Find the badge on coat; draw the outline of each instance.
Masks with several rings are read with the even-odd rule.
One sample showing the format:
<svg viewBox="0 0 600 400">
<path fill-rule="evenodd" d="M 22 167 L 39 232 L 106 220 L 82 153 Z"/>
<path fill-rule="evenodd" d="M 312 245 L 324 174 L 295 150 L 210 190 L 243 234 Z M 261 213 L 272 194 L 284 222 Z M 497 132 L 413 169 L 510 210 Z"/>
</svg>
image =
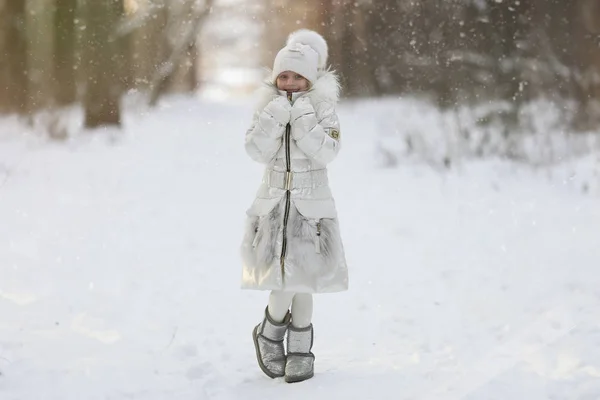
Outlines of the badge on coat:
<svg viewBox="0 0 600 400">
<path fill-rule="evenodd" d="M 339 130 L 333 129 L 329 129 L 328 131 L 328 135 L 332 138 L 336 140 L 339 140 L 340 136 L 340 134 Z"/>
</svg>

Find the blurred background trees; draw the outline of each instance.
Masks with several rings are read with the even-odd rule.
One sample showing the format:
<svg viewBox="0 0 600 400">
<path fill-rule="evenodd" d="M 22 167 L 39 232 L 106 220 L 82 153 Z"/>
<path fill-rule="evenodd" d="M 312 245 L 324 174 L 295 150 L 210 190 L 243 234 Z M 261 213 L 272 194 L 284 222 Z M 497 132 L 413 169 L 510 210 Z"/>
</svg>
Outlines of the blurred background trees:
<svg viewBox="0 0 600 400">
<path fill-rule="evenodd" d="M 577 130 L 597 128 L 600 121 L 598 105 L 600 82 L 600 3 L 596 0 L 370 0 L 288 1 L 274 2 L 278 5 L 268 12 L 269 37 L 280 38 L 275 32 L 288 32 L 297 28 L 296 21 L 323 32 L 331 48 L 330 61 L 343 78 L 346 96 L 378 96 L 394 94 L 426 96 L 443 108 L 498 100 L 507 102 L 511 110 L 505 115 L 506 123 L 515 127 L 519 124 L 518 110 L 526 102 L 539 97 L 575 102 L 572 126 Z M 272 58 L 272 53 L 267 53 L 265 63 Z"/>
<path fill-rule="evenodd" d="M 120 104 L 123 96 L 130 88 L 147 94 L 149 103 L 155 104 L 160 96 L 173 92 L 194 92 L 199 86 L 199 37 L 215 1 L 180 0 L 0 0 L 0 103 L 0 113 L 32 114 L 42 110 L 55 110 L 65 106 L 80 104 L 85 112 L 85 126 L 92 128 L 100 125 L 120 125 Z"/>
<path fill-rule="evenodd" d="M 262 67 L 270 67 L 275 53 L 281 48 L 288 33 L 301 27 L 314 29 L 325 35 L 330 47 L 330 63 L 342 76 L 345 96 L 360 97 L 397 95 L 426 97 L 443 109 L 489 102 L 504 102 L 507 110 L 501 117 L 508 128 L 518 130 L 525 124 L 520 109 L 534 99 L 543 98 L 570 104 L 569 125 L 576 131 L 594 130 L 600 126 L 600 2 L 594 0 L 215 0 L 0 0 L 0 113 L 30 114 L 42 110 L 81 104 L 85 111 L 85 125 L 89 127 L 120 123 L 120 100 L 128 90 L 145 94 L 148 104 L 155 104 L 165 93 L 209 91 L 226 96 L 238 90 L 247 93 L 259 79 Z"/>
</svg>

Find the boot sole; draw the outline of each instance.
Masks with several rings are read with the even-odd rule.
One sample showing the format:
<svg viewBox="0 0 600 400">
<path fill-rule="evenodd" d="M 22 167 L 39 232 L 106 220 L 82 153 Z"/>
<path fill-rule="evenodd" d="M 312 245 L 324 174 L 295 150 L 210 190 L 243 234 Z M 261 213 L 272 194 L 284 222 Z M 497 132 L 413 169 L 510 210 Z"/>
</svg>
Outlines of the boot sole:
<svg viewBox="0 0 600 400">
<path fill-rule="evenodd" d="M 252 335 L 255 348 L 256 355 L 259 366 L 263 372 L 264 373 L 269 377 L 273 379 L 277 378 L 282 377 L 285 375 L 283 374 L 279 375 L 273 373 L 266 368 L 262 361 L 259 348 L 257 330 L 258 326 L 253 329 Z"/>
<path fill-rule="evenodd" d="M 305 380 L 307 380 L 313 377 L 314 376 L 314 372 L 311 374 L 299 377 L 291 377 L 285 376 L 284 380 L 285 380 L 286 383 L 296 383 L 301 382 Z"/>
<path fill-rule="evenodd" d="M 308 374 L 300 376 L 285 376 L 285 382 L 290 383 L 295 383 L 310 379 L 314 376 L 314 365 L 312 371 Z M 314 353 L 310 352 L 308 353 L 288 353 L 288 357 L 292 355 L 295 356 L 299 356 L 312 358 L 313 362 L 314 363 L 315 358 Z"/>
</svg>

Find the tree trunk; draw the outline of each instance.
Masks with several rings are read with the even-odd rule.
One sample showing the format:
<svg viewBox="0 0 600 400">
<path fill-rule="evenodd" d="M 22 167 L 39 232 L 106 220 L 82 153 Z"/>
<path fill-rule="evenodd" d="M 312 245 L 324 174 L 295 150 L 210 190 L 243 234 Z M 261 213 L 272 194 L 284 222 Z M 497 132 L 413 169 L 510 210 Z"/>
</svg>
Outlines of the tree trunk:
<svg viewBox="0 0 600 400">
<path fill-rule="evenodd" d="M 339 72 L 343 85 L 345 89 L 344 93 L 348 96 L 355 96 L 360 94 L 360 84 L 358 80 L 357 68 L 355 64 L 354 53 L 356 47 L 355 42 L 354 26 L 349 26 L 348 21 L 354 21 L 354 3 L 346 0 L 336 0 L 333 4 L 333 16 L 334 20 L 332 36 L 335 40 L 335 44 L 329 43 L 331 64 L 333 65 L 335 70 Z"/>
<path fill-rule="evenodd" d="M 56 0 L 56 10 L 54 19 L 55 25 L 55 39 L 54 43 L 55 47 L 54 58 L 54 74 L 56 97 L 57 105 L 67 105 L 75 102 L 76 98 L 75 60 L 75 12 L 77 4 L 77 0 Z"/>
<path fill-rule="evenodd" d="M 597 35 L 600 24 L 600 17 L 598 13 L 600 6 L 597 2 L 592 2 L 588 0 L 578 0 L 573 8 L 570 28 L 574 31 L 572 35 L 577 39 L 573 41 L 575 66 L 571 68 L 579 72 L 579 76 L 573 78 L 574 94 L 575 100 L 578 104 L 571 126 L 577 131 L 596 131 L 600 124 L 600 52 L 598 48 L 598 39 Z"/>
<path fill-rule="evenodd" d="M 129 63 L 130 61 L 130 82 L 133 87 L 142 88 L 147 88 L 150 84 L 153 76 L 163 60 L 167 58 L 168 54 L 165 50 L 165 46 L 168 44 L 164 37 L 168 20 L 168 7 L 164 6 L 150 6 L 146 5 L 147 9 L 142 11 L 145 15 L 141 23 L 136 23 L 137 27 L 126 33 L 130 38 L 129 46 L 130 52 Z"/>
<path fill-rule="evenodd" d="M 199 66 L 198 54 L 199 44 L 195 42 L 189 45 L 187 54 L 189 62 L 187 63 L 189 64 L 185 74 L 185 81 L 188 92 L 192 93 L 199 87 L 198 72 L 198 64 Z"/>
<path fill-rule="evenodd" d="M 353 32 L 353 39 L 352 58 L 354 63 L 355 73 L 355 88 L 356 94 L 363 96 L 373 96 L 379 94 L 378 86 L 374 71 L 378 66 L 374 65 L 370 57 L 369 47 L 368 26 L 369 21 L 368 18 L 371 4 L 359 4 L 354 7 L 352 27 L 354 27 Z"/>
<path fill-rule="evenodd" d="M 194 2 L 189 2 L 190 11 L 187 17 L 189 19 L 189 25 L 184 33 L 178 40 L 171 52 L 168 58 L 155 75 L 152 84 L 152 88 L 149 99 L 149 105 L 154 106 L 157 104 L 158 100 L 165 92 L 171 83 L 177 70 L 177 66 L 184 60 L 187 53 L 196 41 L 198 34 L 204 23 L 205 20 L 209 15 L 215 0 L 206 0 L 202 8 L 194 11 Z"/>
<path fill-rule="evenodd" d="M 28 85 L 27 72 L 27 57 L 26 53 L 27 49 L 25 37 L 25 0 L 6 0 L 0 2 L 0 111 L 19 112 L 24 112 L 27 108 L 27 91 Z"/>
<path fill-rule="evenodd" d="M 324 13 L 328 18 L 324 23 L 325 29 L 327 29 L 325 37 L 328 43 L 328 48 L 329 58 L 328 62 L 343 78 L 343 56 L 341 47 L 343 31 L 343 19 L 340 13 L 341 7 L 340 0 L 333 0 L 330 2 L 324 2 Z M 273 62 L 271 57 L 271 63 Z"/>
<path fill-rule="evenodd" d="M 83 16 L 85 27 L 83 38 L 83 66 L 86 76 L 86 85 L 84 98 L 85 118 L 85 128 L 92 128 L 104 125 L 120 125 L 120 107 L 119 102 L 121 91 L 119 66 L 121 57 L 121 50 L 118 39 L 113 33 L 117 23 L 122 15 L 124 9 L 122 0 L 86 0 L 84 5 L 85 9 Z"/>
<path fill-rule="evenodd" d="M 54 0 L 26 0 L 26 10 L 25 17 L 27 48 L 27 63 L 28 85 L 27 107 L 30 112 L 52 107 L 56 104 L 55 98 L 54 71 L 53 65 L 54 61 Z"/>
</svg>

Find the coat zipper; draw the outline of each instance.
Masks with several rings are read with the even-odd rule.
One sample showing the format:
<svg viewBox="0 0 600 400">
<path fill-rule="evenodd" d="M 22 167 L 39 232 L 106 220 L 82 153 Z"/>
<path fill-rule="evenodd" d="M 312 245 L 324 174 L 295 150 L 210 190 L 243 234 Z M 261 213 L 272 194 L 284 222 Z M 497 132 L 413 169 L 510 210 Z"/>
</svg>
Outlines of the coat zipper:
<svg viewBox="0 0 600 400">
<path fill-rule="evenodd" d="M 290 209 L 290 199 L 291 195 L 290 188 L 291 159 L 290 152 L 290 144 L 291 124 L 287 123 L 284 141 L 286 154 L 286 175 L 285 179 L 286 189 L 286 198 L 284 214 L 282 238 L 282 248 L 280 261 L 281 269 L 282 282 L 284 282 L 285 259 L 287 248 L 287 225 Z M 287 96 L 288 101 L 292 102 L 292 93 L 288 91 Z"/>
</svg>

